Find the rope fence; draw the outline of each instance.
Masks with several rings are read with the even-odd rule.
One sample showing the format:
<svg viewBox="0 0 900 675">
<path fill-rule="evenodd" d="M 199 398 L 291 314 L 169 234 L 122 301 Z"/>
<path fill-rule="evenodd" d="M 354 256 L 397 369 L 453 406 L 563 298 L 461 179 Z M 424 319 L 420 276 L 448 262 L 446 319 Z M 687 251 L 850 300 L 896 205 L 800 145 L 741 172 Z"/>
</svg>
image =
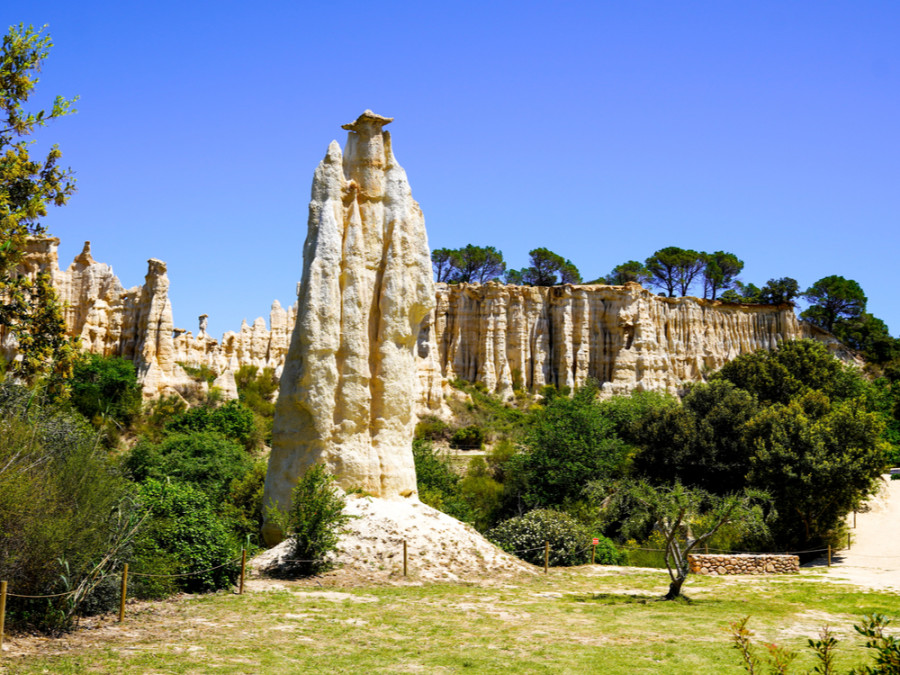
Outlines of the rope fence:
<svg viewBox="0 0 900 675">
<path fill-rule="evenodd" d="M 223 563 L 207 569 L 175 574 L 158 574 L 138 572 L 129 572 L 129 565 L 125 562 L 121 571 L 111 574 L 107 578 L 121 577 L 120 604 L 118 622 L 124 622 L 128 577 L 159 578 L 182 578 L 206 574 L 240 562 L 240 573 L 237 594 L 243 596 L 246 570 L 246 549 L 242 549 L 241 554 Z M 79 590 L 50 594 L 30 595 L 8 592 L 8 581 L 0 581 L 0 650 L 2 650 L 7 598 L 34 599 L 43 599 L 62 598 L 75 595 Z M 837 551 L 830 546 L 826 548 L 776 553 L 763 553 L 747 551 L 732 551 L 704 548 L 706 555 L 711 551 L 717 554 L 793 555 L 812 553 L 827 553 L 827 563 L 830 568 L 832 560 L 832 553 Z M 506 552 L 514 555 L 544 550 L 544 573 L 549 574 L 550 542 L 546 541 L 543 546 L 515 550 Z M 600 540 L 595 538 L 591 544 L 572 552 L 578 554 L 591 550 L 591 564 L 595 564 L 596 550 Z M 407 540 L 402 541 L 403 550 L 402 571 L 404 577 L 408 576 L 408 553 Z M 632 551 L 665 552 L 667 549 L 631 546 L 624 549 Z M 864 558 L 887 559 L 900 559 L 900 556 L 885 556 L 856 554 Z M 281 561 L 285 563 L 315 563 L 319 560 L 290 559 Z M 848 537 L 848 551 L 850 542 Z"/>
</svg>

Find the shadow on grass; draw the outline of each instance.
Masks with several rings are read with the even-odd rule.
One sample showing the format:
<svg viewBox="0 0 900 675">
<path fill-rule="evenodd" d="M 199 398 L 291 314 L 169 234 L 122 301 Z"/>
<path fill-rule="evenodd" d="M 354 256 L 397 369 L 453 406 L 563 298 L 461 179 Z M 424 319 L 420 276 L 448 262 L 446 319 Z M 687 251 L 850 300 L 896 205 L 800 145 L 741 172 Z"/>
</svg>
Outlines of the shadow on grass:
<svg viewBox="0 0 900 675">
<path fill-rule="evenodd" d="M 594 594 L 576 595 L 571 596 L 574 602 L 593 603 L 608 605 L 633 604 L 669 603 L 674 604 L 685 604 L 689 605 L 695 603 L 688 596 L 682 595 L 673 600 L 667 600 L 664 596 L 654 595 L 643 595 L 624 593 L 592 593 Z"/>
</svg>

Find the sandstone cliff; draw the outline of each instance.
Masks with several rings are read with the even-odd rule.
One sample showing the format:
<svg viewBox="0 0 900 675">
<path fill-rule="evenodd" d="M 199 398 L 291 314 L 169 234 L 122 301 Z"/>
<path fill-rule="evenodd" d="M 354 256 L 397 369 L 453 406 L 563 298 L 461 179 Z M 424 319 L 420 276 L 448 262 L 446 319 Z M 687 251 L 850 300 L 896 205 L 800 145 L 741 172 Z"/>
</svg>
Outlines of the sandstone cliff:
<svg viewBox="0 0 900 675">
<path fill-rule="evenodd" d="M 354 122 L 343 127 L 350 132 L 343 155 L 337 142 L 332 142 L 313 179 L 297 317 L 284 367 L 276 410 L 264 501 L 288 507 L 293 486 L 311 464 L 324 463 L 344 489 L 360 488 L 377 497 L 408 497 L 417 495 L 411 446 L 415 421 L 416 347 L 420 324 L 435 305 L 429 249 L 422 212 L 413 198 L 405 172 L 392 154 L 390 134 L 381 128 L 393 120 L 366 111 Z M 277 528 L 267 523 L 266 538 L 278 540 Z"/>
<path fill-rule="evenodd" d="M 428 326 L 428 349 L 438 366 L 422 365 L 420 376 L 422 392 L 432 392 L 438 377 L 484 383 L 488 390 L 506 396 L 518 388 L 534 392 L 546 385 L 580 387 L 589 377 L 601 382 L 606 396 L 644 389 L 677 392 L 687 382 L 697 381 L 740 354 L 760 349 L 773 349 L 783 341 L 805 336 L 791 306 L 737 306 L 690 297 L 662 298 L 632 283 L 621 286 L 598 286 L 517 287 L 490 283 L 482 285 L 437 286 L 437 306 Z"/>
<path fill-rule="evenodd" d="M 448 381 L 456 378 L 483 383 L 489 390 L 507 396 L 518 386 L 535 393 L 544 385 L 577 386 L 590 376 L 601 382 L 606 395 L 640 389 L 676 391 L 738 355 L 761 348 L 773 348 L 782 341 L 804 337 L 819 340 L 844 361 L 859 364 L 859 357 L 829 334 L 797 319 L 791 306 L 738 306 L 692 298 L 661 298 L 636 285 L 604 286 L 515 287 L 491 283 L 483 285 L 436 285 L 435 308 L 421 323 L 415 350 L 418 373 L 417 404 L 419 414 L 443 414 Z M 94 353 L 123 356 L 135 362 L 146 397 L 179 393 L 207 386 L 190 378 L 178 364 L 210 368 L 226 398 L 237 397 L 233 374 L 243 365 L 271 368 L 281 375 L 296 317 L 296 305 L 285 310 L 276 300 L 270 309 L 268 327 L 262 316 L 217 340 L 206 332 L 206 316 L 201 316 L 197 334 L 173 326 L 165 263 L 150 259 L 145 284 L 125 290 L 109 265 L 92 260 L 89 242 L 66 270 L 58 269 L 57 238 L 32 239 L 21 270 L 26 273 L 49 270 L 63 302 L 70 334 L 80 336 L 84 348 Z M 0 328 L 0 339 L 6 359 L 14 356 L 14 346 Z"/>
</svg>

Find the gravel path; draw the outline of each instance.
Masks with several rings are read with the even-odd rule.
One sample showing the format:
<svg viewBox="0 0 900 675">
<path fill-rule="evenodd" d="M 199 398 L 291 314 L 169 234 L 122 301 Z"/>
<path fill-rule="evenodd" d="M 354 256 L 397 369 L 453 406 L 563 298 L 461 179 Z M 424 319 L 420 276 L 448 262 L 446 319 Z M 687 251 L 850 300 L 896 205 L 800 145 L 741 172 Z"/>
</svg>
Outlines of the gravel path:
<svg viewBox="0 0 900 675">
<path fill-rule="evenodd" d="M 836 580 L 876 589 L 885 589 L 900 592 L 900 480 L 891 481 L 887 474 L 883 479 L 882 488 L 879 494 L 869 502 L 868 512 L 856 514 L 856 529 L 851 529 L 852 543 L 850 550 L 841 550 L 833 555 L 832 566 L 828 571 L 828 576 Z M 851 514 L 849 524 L 851 528 L 853 523 Z"/>
</svg>

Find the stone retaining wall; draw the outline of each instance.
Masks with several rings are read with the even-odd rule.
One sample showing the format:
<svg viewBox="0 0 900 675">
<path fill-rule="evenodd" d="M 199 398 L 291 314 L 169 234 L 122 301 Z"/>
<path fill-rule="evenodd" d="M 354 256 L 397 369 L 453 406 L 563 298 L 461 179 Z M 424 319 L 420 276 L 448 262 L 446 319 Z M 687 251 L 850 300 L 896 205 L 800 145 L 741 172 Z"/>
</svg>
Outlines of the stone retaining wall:
<svg viewBox="0 0 900 675">
<path fill-rule="evenodd" d="M 751 554 L 734 554 L 726 555 L 706 554 L 688 555 L 688 561 L 692 573 L 706 575 L 765 574 L 774 574 L 799 573 L 799 557 L 795 555 Z"/>
</svg>

